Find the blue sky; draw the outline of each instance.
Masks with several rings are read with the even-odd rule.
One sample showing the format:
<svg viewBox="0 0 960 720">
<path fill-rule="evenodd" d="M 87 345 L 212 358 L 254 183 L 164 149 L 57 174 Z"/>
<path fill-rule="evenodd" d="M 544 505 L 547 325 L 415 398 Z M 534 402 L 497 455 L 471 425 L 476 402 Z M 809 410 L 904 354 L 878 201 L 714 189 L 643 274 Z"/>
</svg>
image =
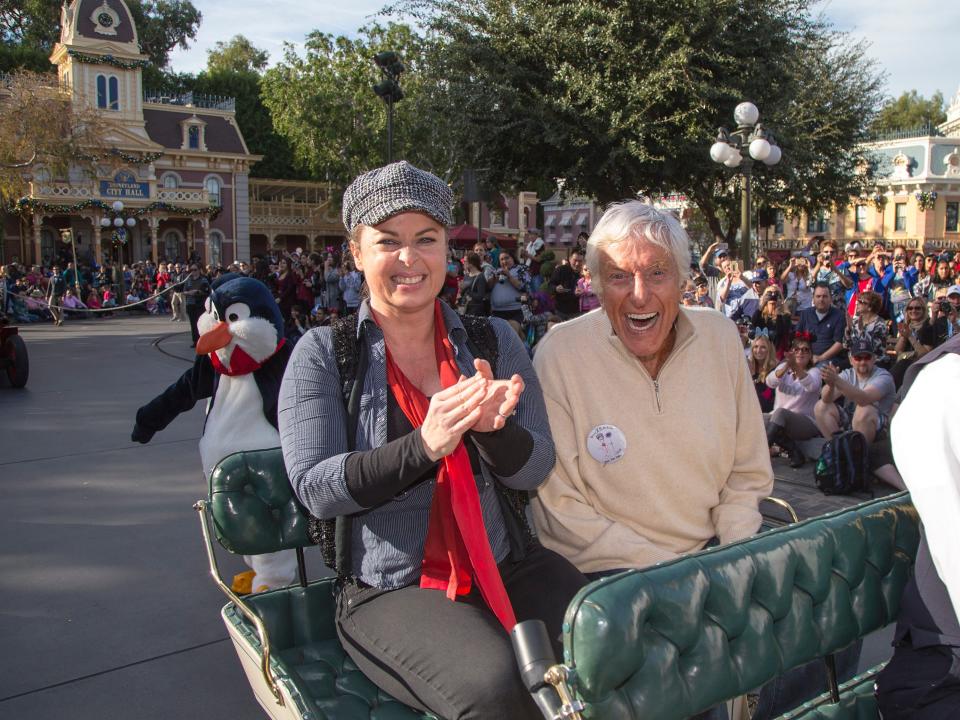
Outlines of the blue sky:
<svg viewBox="0 0 960 720">
<path fill-rule="evenodd" d="M 870 42 L 870 53 L 887 73 L 886 93 L 895 96 L 914 87 L 927 98 L 939 88 L 948 100 L 960 89 L 960 42 L 956 39 L 960 28 L 960 3 L 955 0 L 912 0 L 908 4 L 889 0 L 819 0 L 815 7 L 827 17 L 837 29 Z M 182 72 L 197 72 L 206 66 L 206 51 L 218 41 L 225 41 L 237 34 L 245 34 L 257 47 L 269 51 L 272 63 L 281 59 L 283 42 L 301 43 L 308 31 L 315 29 L 334 34 L 352 35 L 384 5 L 383 0 L 271 0 L 270 4 L 248 0 L 192 0 L 204 16 L 197 39 L 187 51 L 176 50 L 172 56 L 173 69 Z"/>
</svg>

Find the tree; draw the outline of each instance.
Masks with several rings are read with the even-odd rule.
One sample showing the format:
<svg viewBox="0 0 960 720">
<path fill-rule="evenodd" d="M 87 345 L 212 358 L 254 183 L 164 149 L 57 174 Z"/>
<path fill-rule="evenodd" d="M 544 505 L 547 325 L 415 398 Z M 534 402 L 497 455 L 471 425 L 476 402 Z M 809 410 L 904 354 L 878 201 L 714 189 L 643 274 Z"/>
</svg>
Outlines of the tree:
<svg viewBox="0 0 960 720">
<path fill-rule="evenodd" d="M 135 22 L 142 51 L 149 56 L 152 63 L 161 69 L 167 66 L 170 52 L 176 47 L 188 49 L 190 40 L 194 40 L 203 16 L 189 0 L 130 0 L 127 4 Z"/>
<path fill-rule="evenodd" d="M 91 107 L 73 103 L 69 93 L 61 91 L 55 75 L 22 70 L 13 73 L 0 87 L 0 234 L 3 230 L 5 217 L 11 204 L 26 194 L 32 173 L 42 164 L 54 177 L 65 177 L 71 168 L 94 176 L 97 159 L 109 150 L 104 145 L 109 129 L 102 117 Z"/>
<path fill-rule="evenodd" d="M 288 44 L 282 62 L 265 72 L 263 82 L 264 102 L 272 114 L 276 129 L 290 142 L 298 161 L 316 178 L 346 184 L 360 172 L 384 163 L 386 152 L 386 104 L 373 93 L 373 85 L 381 79 L 373 60 L 374 54 L 387 50 L 398 52 L 406 68 L 400 82 L 405 98 L 394 106 L 394 157 L 405 158 L 449 181 L 459 174 L 461 155 L 447 129 L 460 110 L 449 105 L 423 39 L 407 25 L 391 23 L 384 27 L 377 23 L 361 29 L 355 39 L 314 32 L 307 36 L 302 57 Z"/>
<path fill-rule="evenodd" d="M 60 5 L 49 0 L 0 0 L 0 36 L 6 45 L 23 45 L 44 51 L 48 54 L 59 37 Z"/>
<path fill-rule="evenodd" d="M 890 98 L 884 103 L 871 127 L 874 133 L 882 133 L 900 130 L 910 130 L 927 127 L 934 127 L 946 121 L 945 103 L 943 95 L 940 91 L 936 91 L 928 101 L 915 90 L 904 92 L 896 99 Z"/>
<path fill-rule="evenodd" d="M 265 69 L 268 61 L 268 53 L 255 47 L 244 35 L 235 35 L 229 42 L 218 41 L 212 50 L 208 50 L 207 70 L 211 73 L 226 72 L 246 72 L 259 73 Z"/>
<path fill-rule="evenodd" d="M 763 122 L 774 131 L 785 156 L 779 166 L 759 170 L 754 186 L 759 203 L 805 210 L 824 207 L 858 194 L 869 179 L 860 171 L 869 164 L 859 145 L 878 104 L 881 78 L 860 45 L 853 45 L 809 12 L 810 0 L 774 0 L 761 4 L 730 0 L 682 0 L 668 4 L 647 0 L 624 3 L 585 3 L 578 0 L 413 0 L 390 10 L 412 12 L 426 30 L 449 104 L 471 121 L 451 126 L 459 150 L 484 169 L 492 187 L 518 187 L 538 178 L 564 177 L 569 190 L 593 196 L 603 202 L 644 194 L 683 192 L 698 205 L 715 236 L 731 241 L 739 225 L 737 178 L 707 157 L 716 127 L 731 124 L 734 105 L 748 98 L 760 107 Z"/>
</svg>

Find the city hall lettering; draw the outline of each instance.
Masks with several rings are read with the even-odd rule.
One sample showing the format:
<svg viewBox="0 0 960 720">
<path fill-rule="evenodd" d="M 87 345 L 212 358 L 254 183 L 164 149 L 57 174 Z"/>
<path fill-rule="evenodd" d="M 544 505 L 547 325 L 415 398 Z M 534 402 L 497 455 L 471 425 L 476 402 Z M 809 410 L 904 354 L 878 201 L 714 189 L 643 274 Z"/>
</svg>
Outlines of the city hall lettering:
<svg viewBox="0 0 960 720">
<path fill-rule="evenodd" d="M 128 171 L 121 171 L 114 176 L 113 180 L 100 180 L 100 195 L 104 197 L 123 198 L 149 198 L 149 183 L 138 182 L 134 174 Z"/>
</svg>

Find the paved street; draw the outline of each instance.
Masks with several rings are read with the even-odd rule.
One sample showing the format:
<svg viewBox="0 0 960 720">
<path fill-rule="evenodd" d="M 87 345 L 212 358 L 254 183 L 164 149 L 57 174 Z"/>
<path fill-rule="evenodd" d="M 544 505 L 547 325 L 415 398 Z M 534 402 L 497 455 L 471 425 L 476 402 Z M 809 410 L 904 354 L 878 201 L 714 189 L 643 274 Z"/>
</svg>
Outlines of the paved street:
<svg viewBox="0 0 960 720">
<path fill-rule="evenodd" d="M 128 440 L 136 409 L 186 370 L 191 353 L 187 328 L 159 317 L 69 321 L 61 328 L 45 325 L 22 328 L 30 352 L 31 378 L 23 392 L 0 386 L 0 548 L 0 632 L 5 650 L 0 656 L 0 719 L 203 718 L 207 720 L 244 720 L 265 717 L 253 699 L 218 614 L 223 601 L 209 578 L 193 502 L 205 493 L 197 447 L 203 412 L 201 404 L 143 446 Z M 859 502 L 861 498 L 826 498 L 813 487 L 811 465 L 794 472 L 778 459 L 776 494 L 792 502 L 803 518 Z M 886 636 L 868 639 L 863 666 L 889 653 Z M 238 561 L 221 554 L 226 577 L 241 568 Z M 320 569 L 316 553 L 308 553 L 312 578 Z"/>
<path fill-rule="evenodd" d="M 0 387 L 0 549 L 0 633 L 5 645 L 0 657 L 0 718 L 7 720 L 154 718 L 252 719 L 265 717 L 253 699 L 218 614 L 222 596 L 208 578 L 196 514 L 190 505 L 205 493 L 197 448 L 203 410 L 200 404 L 143 447 L 129 442 L 135 409 L 179 376 L 188 364 L 159 351 L 155 343 L 171 332 L 179 333 L 162 341 L 162 348 L 189 358 L 189 336 L 184 325 L 159 318 L 113 319 L 68 322 L 61 328 L 29 325 L 23 329 L 31 359 L 31 378 L 23 392 Z"/>
</svg>

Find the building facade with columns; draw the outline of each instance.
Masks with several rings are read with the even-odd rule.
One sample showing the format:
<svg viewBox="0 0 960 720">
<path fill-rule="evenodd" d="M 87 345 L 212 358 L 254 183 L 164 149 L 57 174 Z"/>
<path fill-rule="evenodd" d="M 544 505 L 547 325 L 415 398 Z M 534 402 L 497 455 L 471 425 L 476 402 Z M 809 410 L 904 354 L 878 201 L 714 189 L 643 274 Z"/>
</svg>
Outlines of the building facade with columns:
<svg viewBox="0 0 960 720">
<path fill-rule="evenodd" d="M 821 236 L 835 240 L 842 246 L 855 240 L 866 246 L 879 240 L 888 245 L 902 245 L 909 249 L 926 252 L 945 250 L 960 251 L 960 90 L 948 107 L 946 122 L 928 131 L 896 133 L 870 143 L 868 147 L 873 157 L 876 185 L 873 192 L 864 197 L 851 199 L 847 205 L 814 215 L 800 215 L 789 217 L 781 210 L 773 214 L 773 224 L 759 229 L 760 247 L 769 252 L 794 250 L 805 246 L 813 236 Z"/>
<path fill-rule="evenodd" d="M 196 258 L 205 263 L 225 264 L 250 257 L 250 228 L 249 167 L 262 157 L 250 153 L 236 123 L 233 99 L 192 96 L 170 97 L 144 95 L 142 72 L 148 57 L 141 53 L 134 21 L 123 0 L 74 0 L 62 8 L 60 39 L 49 58 L 57 69 L 60 92 L 70 93 L 72 102 L 90 105 L 105 117 L 109 129 L 102 145 L 110 149 L 96 160 L 96 177 L 74 167 L 67 177 L 56 177 L 42 165 L 32 167 L 28 193 L 17 205 L 17 213 L 7 218 L 3 259 L 37 263 L 56 257 L 62 233 L 70 229 L 81 259 L 164 260 Z"/>
<path fill-rule="evenodd" d="M 328 183 L 251 178 L 249 182 L 250 233 L 250 253 L 254 256 L 287 251 L 323 252 L 329 248 L 339 250 L 345 237 L 343 224 L 334 197 L 343 190 Z"/>
</svg>

